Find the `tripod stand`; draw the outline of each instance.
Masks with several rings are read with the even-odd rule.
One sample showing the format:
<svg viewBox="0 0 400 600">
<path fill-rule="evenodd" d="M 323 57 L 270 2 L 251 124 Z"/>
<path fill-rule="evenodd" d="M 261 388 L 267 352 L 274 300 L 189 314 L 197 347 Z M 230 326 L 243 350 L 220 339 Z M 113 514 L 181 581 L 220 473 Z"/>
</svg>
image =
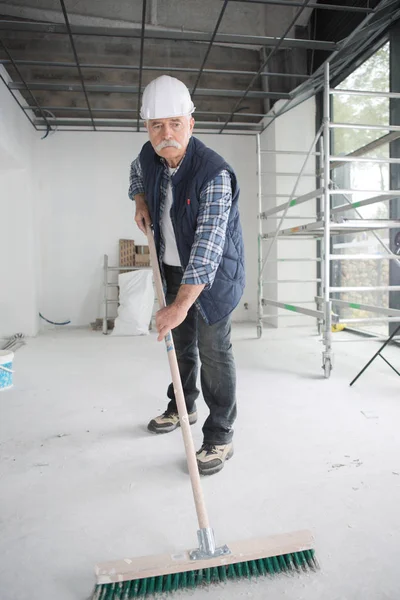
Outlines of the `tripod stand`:
<svg viewBox="0 0 400 600">
<path fill-rule="evenodd" d="M 400 374 L 393 366 L 381 353 L 383 350 L 392 340 L 400 330 L 400 325 L 399 325 L 381 347 L 357 375 L 350 384 L 351 387 L 356 381 L 365 371 L 375 359 L 378 355 L 383 360 L 400 376 Z"/>
</svg>

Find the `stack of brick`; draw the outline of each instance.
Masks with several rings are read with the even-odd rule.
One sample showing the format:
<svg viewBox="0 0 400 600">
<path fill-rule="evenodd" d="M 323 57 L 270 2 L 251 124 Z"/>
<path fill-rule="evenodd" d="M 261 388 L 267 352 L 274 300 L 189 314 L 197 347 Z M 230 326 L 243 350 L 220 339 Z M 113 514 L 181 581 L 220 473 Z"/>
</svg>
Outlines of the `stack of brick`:
<svg viewBox="0 0 400 600">
<path fill-rule="evenodd" d="M 138 245 L 136 246 L 135 247 L 135 266 L 139 266 L 148 267 L 150 266 L 150 260 L 149 247 L 146 245 Z"/>
<path fill-rule="evenodd" d="M 126 239 L 120 239 L 119 242 L 119 267 L 150 267 L 150 260 L 149 247 L 146 245 L 135 245 L 134 240 Z"/>
</svg>

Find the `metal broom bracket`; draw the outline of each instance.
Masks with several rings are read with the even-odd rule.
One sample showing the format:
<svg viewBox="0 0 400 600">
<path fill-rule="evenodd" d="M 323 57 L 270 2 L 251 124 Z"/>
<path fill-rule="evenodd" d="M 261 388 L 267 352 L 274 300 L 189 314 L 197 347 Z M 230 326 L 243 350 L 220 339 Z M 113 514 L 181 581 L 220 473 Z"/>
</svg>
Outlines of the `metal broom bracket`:
<svg viewBox="0 0 400 600">
<path fill-rule="evenodd" d="M 214 532 L 212 528 L 203 528 L 197 531 L 198 540 L 199 544 L 199 548 L 191 551 L 189 554 L 191 559 L 195 561 L 198 560 L 202 560 L 230 554 L 231 552 L 227 545 L 216 547 Z"/>
</svg>

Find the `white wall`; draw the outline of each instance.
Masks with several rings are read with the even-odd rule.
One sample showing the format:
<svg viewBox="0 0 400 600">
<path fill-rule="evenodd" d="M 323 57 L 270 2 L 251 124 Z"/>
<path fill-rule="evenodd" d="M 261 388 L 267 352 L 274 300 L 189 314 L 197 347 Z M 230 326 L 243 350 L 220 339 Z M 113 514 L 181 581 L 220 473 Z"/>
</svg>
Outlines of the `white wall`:
<svg viewBox="0 0 400 600">
<path fill-rule="evenodd" d="M 313 301 L 317 291 L 316 283 L 303 283 L 303 281 L 316 280 L 316 262 L 289 262 L 267 263 L 265 271 L 264 297 L 284 303 L 299 304 L 305 308 L 315 309 L 315 304 L 303 304 L 302 301 Z M 307 153 L 312 145 L 315 135 L 315 99 L 312 98 L 277 118 L 265 131 L 261 136 L 261 149 L 280 151 L 299 151 Z M 291 195 L 306 156 L 283 154 L 262 154 L 263 194 L 284 194 Z M 275 259 L 316 258 L 316 241 L 293 238 L 278 240 L 273 249 L 269 258 Z M 298 315 L 289 311 L 266 306 L 263 312 L 277 316 L 266 321 L 269 325 L 278 326 L 310 325 L 316 322 L 310 318 Z M 316 201 L 312 200 L 303 204 L 289 208 L 287 215 L 310 217 L 306 219 L 285 219 L 282 224 L 283 230 L 316 220 Z M 311 174 L 300 179 L 296 192 L 295 197 L 315 190 L 315 156 L 311 156 L 304 170 L 304 174 Z M 263 197 L 263 210 L 285 203 L 289 198 L 275 197 Z M 276 231 L 283 213 L 279 212 L 279 219 L 270 218 L 263 222 L 263 232 Z M 275 280 L 301 280 L 301 283 L 267 283 Z M 263 244 L 263 251 L 265 256 L 270 243 L 266 240 Z M 277 103 L 274 109 L 278 110 L 281 103 Z"/>
<path fill-rule="evenodd" d="M 6 337 L 22 331 L 26 336 L 35 335 L 38 329 L 38 308 L 37 303 L 39 276 L 36 246 L 37 240 L 34 223 L 34 205 L 32 179 L 32 153 L 34 141 L 37 134 L 7 89 L 2 80 L 0 80 L 0 337 Z M 8 80 L 5 70 L 0 66 L 2 76 Z"/>
<path fill-rule="evenodd" d="M 148 137 L 143 133 L 58 132 L 46 139 L 37 141 L 35 147 L 35 168 L 41 238 L 42 285 L 40 307 L 42 314 L 52 321 L 71 320 L 72 325 L 86 325 L 103 314 L 102 300 L 103 254 L 109 254 L 111 264 L 118 265 L 118 239 L 133 238 L 139 245 L 147 241 L 134 222 L 134 205 L 127 196 L 130 163 L 136 157 Z M 247 287 L 243 299 L 233 315 L 236 320 L 255 319 L 257 296 L 257 194 L 255 137 L 200 135 L 201 140 L 224 156 L 236 171 L 241 189 L 240 208 L 246 248 Z M 248 310 L 243 309 L 245 301 L 250 305 Z"/>
<path fill-rule="evenodd" d="M 72 325 L 87 325 L 102 314 L 103 254 L 108 254 L 113 265 L 118 263 L 118 239 L 134 238 L 138 244 L 147 242 L 134 223 L 134 204 L 128 199 L 129 165 L 147 139 L 146 133 L 57 132 L 42 141 L 4 86 L 0 82 L 0 249 L 2 260 L 0 296 L 0 338 L 21 331 L 27 335 L 35 335 L 38 328 L 38 311 L 53 321 L 71 320 Z M 241 303 L 233 315 L 235 320 L 255 320 L 257 307 L 257 166 L 255 136 L 199 135 L 203 141 L 225 157 L 236 171 L 241 189 L 240 209 L 245 241 L 247 285 Z M 279 118 L 262 134 L 262 147 L 277 150 L 308 150 L 314 137 L 315 125 L 315 104 L 313 98 Z M 262 170 L 268 172 L 264 177 L 264 194 L 292 193 L 295 177 L 278 175 L 277 172 L 299 172 L 302 159 L 296 156 L 264 155 Z M 291 303 L 314 298 L 316 284 L 267 284 L 263 296 Z M 315 263 L 289 263 L 269 264 L 265 271 L 266 282 L 278 279 L 315 279 Z M 305 257 L 316 258 L 315 241 L 281 241 L 271 254 L 273 258 Z M 304 324 L 307 320 L 297 317 L 293 319 L 282 318 L 269 320 L 272 325 Z M 315 201 L 290 210 L 298 214 L 314 214 Z M 296 193 L 301 194 L 314 188 L 314 178 L 304 178 Z M 284 198 L 264 198 L 263 208 L 282 203 Z M 277 219 L 264 224 L 264 231 L 277 226 Z M 311 160 L 306 172 L 313 172 L 314 164 Z M 293 226 L 293 221 L 285 221 L 284 226 Z M 266 312 L 277 314 L 270 307 Z"/>
<path fill-rule="evenodd" d="M 72 325 L 87 325 L 102 314 L 103 255 L 107 252 L 113 265 L 118 263 L 118 239 L 133 238 L 138 244 L 147 242 L 134 223 L 134 206 L 127 196 L 130 164 L 147 138 L 146 134 L 78 132 L 57 132 L 42 141 L 4 86 L 0 82 L 0 255 L 2 260 L 0 296 L 0 338 L 21 331 L 27 335 L 35 335 L 38 328 L 38 311 L 53 321 L 71 320 Z M 203 141 L 225 157 L 236 171 L 241 189 L 240 209 L 245 241 L 247 285 L 241 303 L 233 315 L 235 320 L 255 320 L 257 305 L 257 166 L 255 137 L 230 135 L 199 135 Z M 277 150 L 308 150 L 314 136 L 315 126 L 315 104 L 313 98 L 279 118 L 262 134 L 262 147 Z M 264 177 L 264 194 L 292 193 L 295 177 L 279 175 L 275 172 L 299 172 L 302 159 L 294 156 L 264 155 L 262 170 L 270 173 Z M 267 284 L 263 296 L 293 303 L 314 298 L 316 284 Z M 265 280 L 316 278 L 315 263 L 289 263 L 269 264 L 265 272 Z M 305 257 L 316 258 L 315 241 L 281 241 L 271 254 L 273 258 Z M 304 324 L 308 320 L 297 316 L 293 319 L 271 319 L 271 325 Z M 315 201 L 290 210 L 298 215 L 315 213 Z M 314 188 L 314 178 L 304 178 L 296 193 L 301 194 Z M 264 209 L 285 199 L 264 198 Z M 264 224 L 264 231 L 276 227 L 277 219 Z M 312 160 L 306 172 L 313 172 L 314 166 Z M 284 226 L 293 226 L 293 221 L 285 221 Z M 276 314 L 270 307 L 266 312 Z M 277 312 L 286 316 L 286 310 Z"/>
</svg>

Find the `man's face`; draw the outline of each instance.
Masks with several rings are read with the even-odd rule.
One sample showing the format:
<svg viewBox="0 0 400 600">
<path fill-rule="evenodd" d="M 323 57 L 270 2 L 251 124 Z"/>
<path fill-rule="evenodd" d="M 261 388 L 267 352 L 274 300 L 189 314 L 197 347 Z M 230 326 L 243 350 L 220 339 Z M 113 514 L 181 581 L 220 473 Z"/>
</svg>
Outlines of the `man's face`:
<svg viewBox="0 0 400 600">
<path fill-rule="evenodd" d="M 176 166 L 184 155 L 194 126 L 194 121 L 193 117 L 183 116 L 173 118 L 149 120 L 146 124 L 148 130 L 150 141 L 156 153 L 173 165 L 170 166 Z"/>
</svg>

